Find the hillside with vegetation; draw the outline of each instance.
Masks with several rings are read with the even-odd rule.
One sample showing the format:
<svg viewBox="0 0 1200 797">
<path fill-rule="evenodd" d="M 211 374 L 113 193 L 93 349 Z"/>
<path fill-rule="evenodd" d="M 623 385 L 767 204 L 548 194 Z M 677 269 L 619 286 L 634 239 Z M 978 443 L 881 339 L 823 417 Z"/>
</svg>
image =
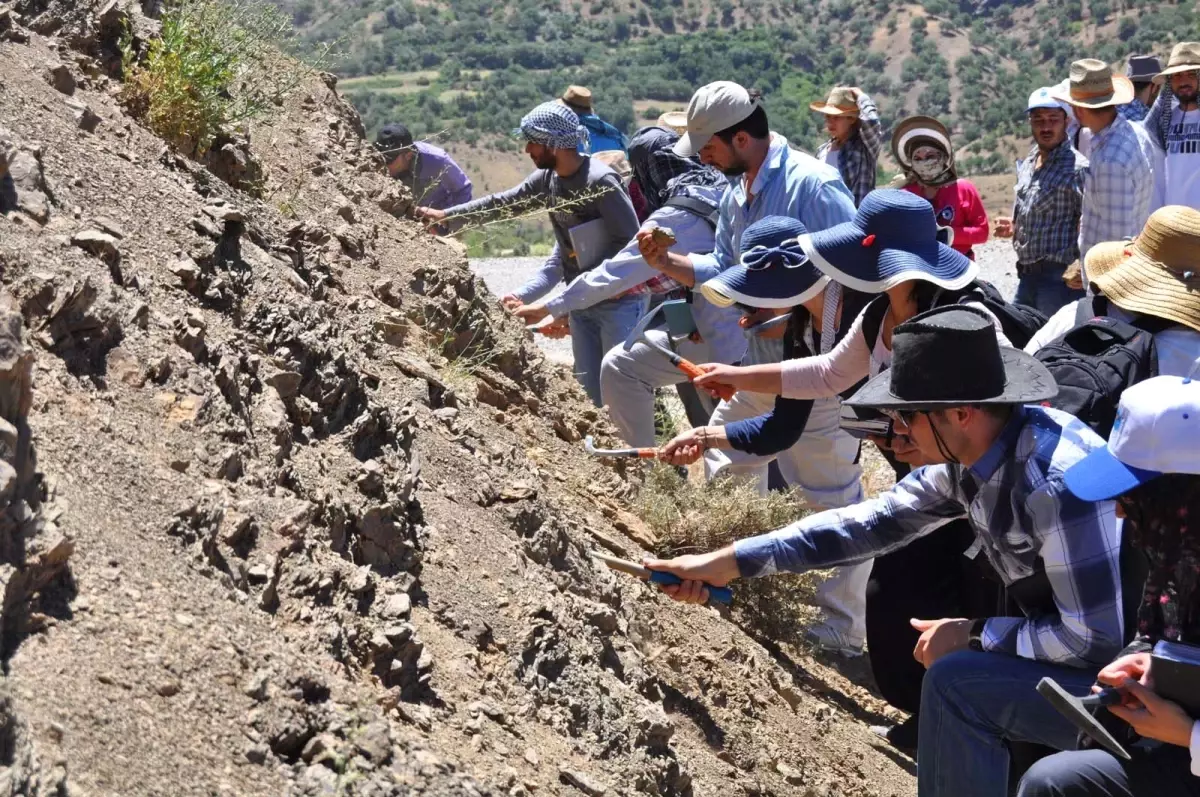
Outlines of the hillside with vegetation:
<svg viewBox="0 0 1200 797">
<path fill-rule="evenodd" d="M 905 4 L 884 0 L 770 0 L 741 4 L 726 0 L 604 0 L 588 3 L 547 0 L 453 0 L 447 1 L 373 0 L 329 4 L 308 0 L 278 0 L 309 41 L 342 40 L 346 53 L 337 70 L 344 78 L 341 86 L 373 131 L 387 119 L 404 119 L 417 135 L 494 150 L 516 150 L 509 133 L 523 111 L 575 82 L 591 86 L 603 116 L 628 132 L 687 101 L 693 88 L 713 79 L 731 79 L 763 89 L 774 127 L 803 148 L 815 148 L 822 138 L 822 121 L 807 106 L 835 84 L 859 85 L 876 98 L 887 120 L 918 111 L 949 118 L 962 144 L 971 144 L 963 162 L 969 172 L 984 173 L 1008 170 L 1013 152 L 1005 137 L 1020 132 L 1025 100 L 1031 88 L 1064 78 L 1070 61 L 1091 55 L 1118 64 L 1129 52 L 1167 52 L 1170 43 L 1198 35 L 1195 0 L 1176 3 L 1142 0 L 1037 0 L 1031 3 L 936 0 Z"/>
</svg>

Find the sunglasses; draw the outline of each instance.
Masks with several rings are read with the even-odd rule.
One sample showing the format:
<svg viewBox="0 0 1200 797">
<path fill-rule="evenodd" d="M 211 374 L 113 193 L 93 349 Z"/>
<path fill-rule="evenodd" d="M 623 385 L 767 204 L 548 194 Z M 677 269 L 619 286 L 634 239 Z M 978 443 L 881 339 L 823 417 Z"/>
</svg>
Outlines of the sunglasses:
<svg viewBox="0 0 1200 797">
<path fill-rule="evenodd" d="M 900 410 L 882 409 L 881 412 L 890 419 L 893 423 L 910 429 L 917 416 L 924 414 L 922 411 L 908 410 Z"/>
</svg>

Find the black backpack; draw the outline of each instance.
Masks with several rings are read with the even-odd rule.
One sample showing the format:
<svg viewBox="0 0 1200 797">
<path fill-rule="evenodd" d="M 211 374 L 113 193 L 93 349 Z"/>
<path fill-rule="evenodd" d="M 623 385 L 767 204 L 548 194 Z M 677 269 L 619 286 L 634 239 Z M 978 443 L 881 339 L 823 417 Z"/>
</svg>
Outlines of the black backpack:
<svg viewBox="0 0 1200 797">
<path fill-rule="evenodd" d="M 917 287 L 917 304 L 920 312 L 956 303 L 979 303 L 995 316 L 1001 325 L 1002 331 L 1014 348 L 1024 348 L 1037 331 L 1047 323 L 1048 319 L 1043 313 L 1027 305 L 1006 301 L 992 284 L 983 280 L 976 280 L 960 290 L 948 290 L 923 282 Z M 879 334 L 889 303 L 887 295 L 882 293 L 870 303 L 864 312 L 863 331 L 869 348 L 873 348 Z"/>
<path fill-rule="evenodd" d="M 1105 316 L 1108 305 L 1104 296 L 1081 300 L 1077 303 L 1076 326 L 1064 335 L 1041 348 L 1035 355 L 1047 368 L 1059 386 L 1059 393 L 1047 404 L 1076 416 L 1104 438 L 1108 437 L 1115 419 L 1121 394 L 1127 387 L 1159 374 L 1154 333 L 1171 326 L 1168 320 L 1142 316 L 1129 323 Z"/>
</svg>

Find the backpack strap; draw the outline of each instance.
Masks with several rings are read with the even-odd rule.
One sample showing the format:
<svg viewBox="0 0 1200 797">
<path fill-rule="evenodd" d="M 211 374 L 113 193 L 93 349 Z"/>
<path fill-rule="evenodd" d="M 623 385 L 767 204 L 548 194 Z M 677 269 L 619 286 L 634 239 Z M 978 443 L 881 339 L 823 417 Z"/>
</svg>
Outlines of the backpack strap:
<svg viewBox="0 0 1200 797">
<path fill-rule="evenodd" d="M 665 202 L 663 206 L 676 207 L 699 217 L 704 220 L 715 230 L 717 226 L 719 217 L 719 208 L 694 197 L 683 195 L 669 197 Z"/>
<path fill-rule="evenodd" d="M 1079 300 L 1076 304 L 1076 310 L 1075 325 L 1077 326 L 1085 323 L 1096 317 L 1107 315 L 1108 307 L 1107 298 L 1099 295 L 1090 295 Z"/>
<path fill-rule="evenodd" d="M 885 293 L 877 296 L 868 303 L 862 312 L 863 318 L 863 334 L 869 351 L 873 351 L 880 334 L 885 316 L 890 303 L 888 297 Z"/>
</svg>

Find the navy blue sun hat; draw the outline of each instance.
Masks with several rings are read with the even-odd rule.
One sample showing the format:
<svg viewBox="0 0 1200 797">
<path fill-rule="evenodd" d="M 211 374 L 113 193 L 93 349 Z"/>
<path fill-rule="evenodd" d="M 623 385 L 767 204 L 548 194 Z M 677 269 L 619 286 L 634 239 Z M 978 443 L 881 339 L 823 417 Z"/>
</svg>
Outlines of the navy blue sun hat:
<svg viewBox="0 0 1200 797">
<path fill-rule="evenodd" d="M 808 301 L 824 290 L 830 279 L 813 266 L 797 240 L 808 232 L 800 220 L 782 216 L 767 216 L 752 224 L 743 233 L 741 239 L 741 262 L 700 286 L 702 293 L 714 306 L 727 307 L 735 303 L 755 308 L 788 309 Z"/>
<path fill-rule="evenodd" d="M 935 215 L 930 202 L 906 190 L 879 189 L 868 194 L 860 206 L 854 220 L 800 238 L 800 245 L 818 269 L 846 287 L 868 293 L 881 293 L 906 281 L 921 280 L 952 290 L 963 288 L 976 278 L 979 267 L 964 255 L 938 241 Z"/>
</svg>

